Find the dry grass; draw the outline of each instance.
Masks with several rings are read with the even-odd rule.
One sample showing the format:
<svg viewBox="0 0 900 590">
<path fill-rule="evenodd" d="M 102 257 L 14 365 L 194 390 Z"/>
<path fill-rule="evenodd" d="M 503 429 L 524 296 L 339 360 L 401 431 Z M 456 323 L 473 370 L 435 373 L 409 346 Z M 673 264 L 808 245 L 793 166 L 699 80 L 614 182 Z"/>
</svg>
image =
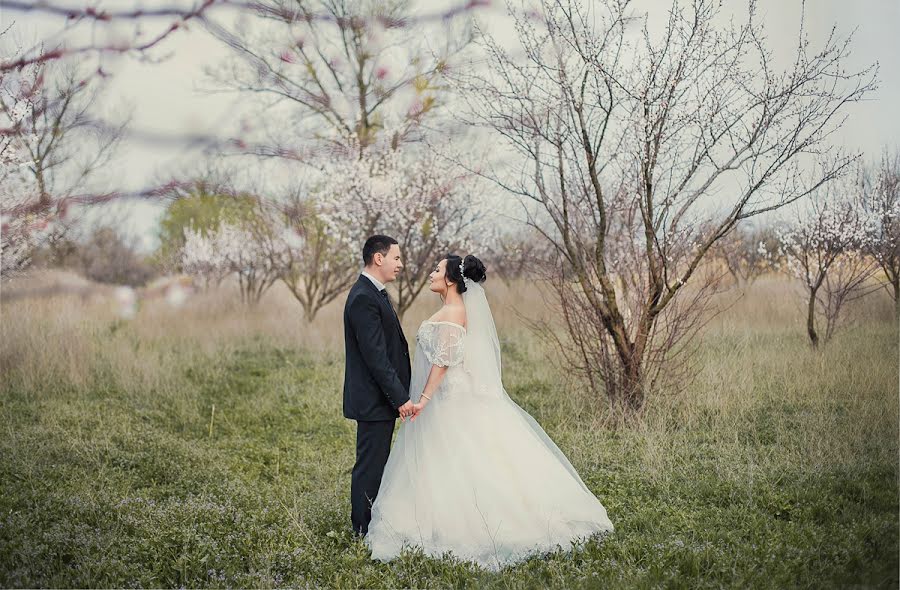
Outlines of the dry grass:
<svg viewBox="0 0 900 590">
<path fill-rule="evenodd" d="M 306 324 L 298 304 L 283 285 L 277 284 L 254 310 L 241 306 L 235 286 L 225 284 L 221 289 L 195 295 L 182 308 L 173 308 L 161 300 L 147 301 L 132 320 L 119 319 L 112 296 L 64 296 L 18 300 L 2 305 L 2 341 L 0 345 L 0 370 L 6 379 L 15 379 L 25 391 L 39 391 L 47 384 L 65 384 L 75 388 L 88 386 L 100 371 L 123 390 L 141 394 L 177 388 L 176 369 L 192 362 L 219 357 L 249 346 L 303 349 L 321 359 L 343 355 L 342 297 L 322 309 L 313 323 Z M 696 378 L 684 392 L 670 397 L 659 391 L 644 429 L 676 411 L 679 420 L 698 421 L 713 407 L 719 420 L 739 421 L 762 404 L 817 400 L 832 404 L 841 390 L 858 392 L 852 403 L 882 416 L 885 409 L 868 398 L 896 376 L 898 364 L 883 361 L 889 357 L 870 347 L 890 342 L 896 328 L 890 299 L 881 291 L 850 308 L 846 324 L 833 344 L 818 352 L 806 346 L 804 309 L 797 288 L 777 275 L 762 278 L 744 292 L 733 290 L 721 294 L 716 304 L 721 311 L 701 333 Z M 500 338 L 526 363 L 526 378 L 560 378 L 553 351 L 532 335 L 522 318 L 541 318 L 546 312 L 539 285 L 523 282 L 509 286 L 497 280 L 488 286 Z M 403 320 L 405 332 L 412 336 L 420 322 L 432 314 L 439 304 L 437 296 L 424 292 Z M 581 414 L 603 406 L 590 400 L 580 400 Z M 27 287 L 60 278 L 39 273 Z M 70 285 L 78 280 L 65 276 Z"/>
<path fill-rule="evenodd" d="M 67 382 L 76 386 L 84 386 L 92 379 L 92 371 L 104 368 L 127 390 L 144 391 L 163 389 L 172 369 L 185 361 L 184 355 L 213 357 L 256 342 L 271 346 L 305 349 L 316 354 L 332 355 L 343 353 L 342 297 L 323 308 L 311 325 L 305 322 L 298 304 L 280 283 L 269 291 L 256 309 L 242 307 L 235 286 L 226 284 L 221 289 L 195 295 L 182 308 L 173 308 L 161 299 L 144 302 L 133 320 L 123 320 L 118 317 L 117 306 L 111 293 L 101 287 L 97 295 L 87 299 L 77 295 L 22 299 L 2 305 L 2 342 L 0 346 L 0 370 L 8 377 L 14 374 L 28 390 L 38 389 L 41 383 Z M 529 313 L 539 308 L 540 295 L 526 289 L 511 289 L 499 282 L 492 286 L 492 298 L 503 303 L 495 304 L 496 321 L 500 332 L 521 334 L 524 327 L 515 314 L 517 309 Z M 436 310 L 439 301 L 436 295 L 425 292 L 407 313 L 403 323 L 407 335 L 415 334 L 416 326 Z M 11 290 L 34 287 L 42 282 L 57 282 L 52 273 L 40 273 L 37 278 L 20 282 Z M 127 323 L 127 335 L 118 331 Z"/>
</svg>

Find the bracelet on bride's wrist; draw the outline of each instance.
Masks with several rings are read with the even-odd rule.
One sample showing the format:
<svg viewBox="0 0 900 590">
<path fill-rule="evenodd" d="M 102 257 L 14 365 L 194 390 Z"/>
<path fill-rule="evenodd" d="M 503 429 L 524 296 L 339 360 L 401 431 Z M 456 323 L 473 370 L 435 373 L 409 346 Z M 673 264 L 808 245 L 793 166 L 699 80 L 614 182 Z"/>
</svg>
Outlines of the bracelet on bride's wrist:
<svg viewBox="0 0 900 590">
<path fill-rule="evenodd" d="M 428 396 L 423 393 L 421 396 L 422 397 L 429 400 L 430 402 L 431 398 L 431 397 Z"/>
</svg>

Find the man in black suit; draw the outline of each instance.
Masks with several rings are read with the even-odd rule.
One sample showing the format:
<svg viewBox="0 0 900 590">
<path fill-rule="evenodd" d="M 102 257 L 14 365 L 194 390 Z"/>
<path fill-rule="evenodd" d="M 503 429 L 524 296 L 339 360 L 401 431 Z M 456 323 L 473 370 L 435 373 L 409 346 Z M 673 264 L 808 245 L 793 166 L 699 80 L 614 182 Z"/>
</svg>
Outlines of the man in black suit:
<svg viewBox="0 0 900 590">
<path fill-rule="evenodd" d="M 363 248 L 364 270 L 350 291 L 344 309 L 345 351 L 346 357 L 343 402 L 343 417 L 357 421 L 356 462 L 352 471 L 351 488 L 351 522 L 355 533 L 366 535 L 371 517 L 371 506 L 377 495 L 388 456 L 396 418 L 404 419 L 413 415 L 414 409 L 408 395 L 411 371 L 408 346 L 399 321 L 385 288 L 385 284 L 394 281 L 403 267 L 398 242 L 389 236 L 375 235 L 368 239 Z"/>
</svg>

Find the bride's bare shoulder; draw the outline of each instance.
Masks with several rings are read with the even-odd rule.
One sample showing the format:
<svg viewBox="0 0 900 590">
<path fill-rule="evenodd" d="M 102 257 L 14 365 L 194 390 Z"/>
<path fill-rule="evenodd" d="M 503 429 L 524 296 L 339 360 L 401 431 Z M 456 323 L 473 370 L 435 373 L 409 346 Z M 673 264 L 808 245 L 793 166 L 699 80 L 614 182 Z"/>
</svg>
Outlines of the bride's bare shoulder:
<svg viewBox="0 0 900 590">
<path fill-rule="evenodd" d="M 432 316 L 431 321 L 441 321 L 455 323 L 465 327 L 466 325 L 466 314 L 464 305 L 447 305 L 439 309 L 437 313 Z"/>
</svg>

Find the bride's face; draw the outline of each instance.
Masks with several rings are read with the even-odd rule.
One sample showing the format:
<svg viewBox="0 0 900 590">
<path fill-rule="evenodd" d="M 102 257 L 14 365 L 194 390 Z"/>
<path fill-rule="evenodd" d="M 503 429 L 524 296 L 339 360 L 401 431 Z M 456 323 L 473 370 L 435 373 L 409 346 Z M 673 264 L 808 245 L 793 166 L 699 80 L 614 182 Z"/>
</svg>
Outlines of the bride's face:
<svg viewBox="0 0 900 590">
<path fill-rule="evenodd" d="M 445 294 L 448 288 L 446 280 L 446 268 L 447 260 L 443 258 L 435 267 L 429 276 L 430 283 L 429 287 L 432 292 L 441 294 Z"/>
</svg>

